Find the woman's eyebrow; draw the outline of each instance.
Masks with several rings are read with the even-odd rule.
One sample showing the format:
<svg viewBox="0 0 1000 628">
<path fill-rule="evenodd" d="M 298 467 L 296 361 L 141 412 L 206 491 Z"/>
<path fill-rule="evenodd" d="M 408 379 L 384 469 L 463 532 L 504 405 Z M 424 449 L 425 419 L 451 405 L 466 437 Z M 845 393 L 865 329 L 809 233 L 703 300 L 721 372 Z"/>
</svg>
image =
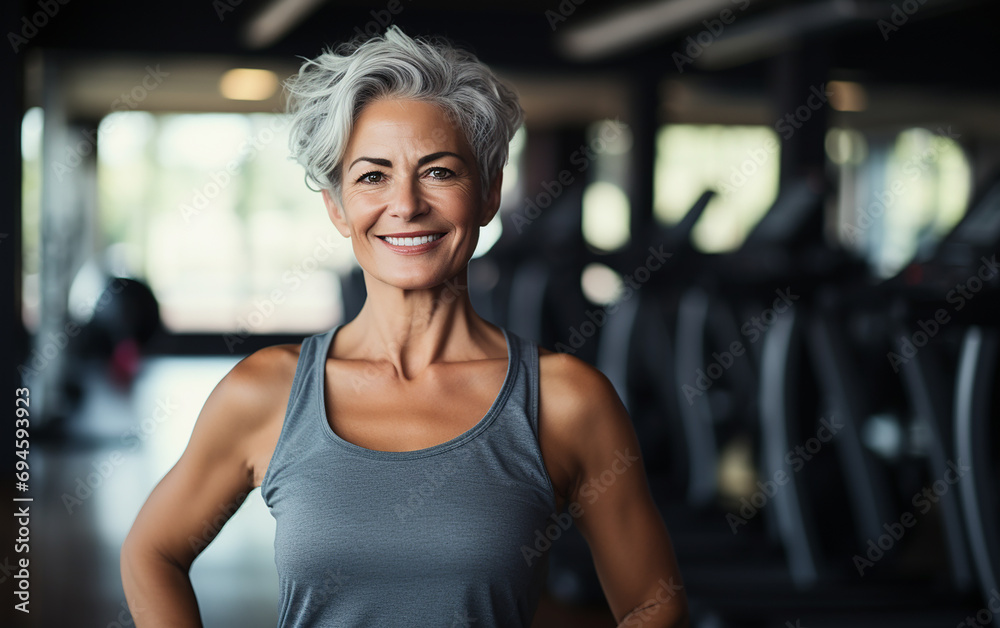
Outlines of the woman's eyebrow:
<svg viewBox="0 0 1000 628">
<path fill-rule="evenodd" d="M 349 169 L 351 168 L 360 161 L 367 161 L 380 166 L 391 168 L 393 164 L 389 160 L 381 158 L 369 157 L 365 157 L 363 156 L 356 159 L 350 164 Z"/>
<path fill-rule="evenodd" d="M 432 161 L 439 159 L 446 156 L 451 156 L 456 158 L 465 163 L 465 159 L 458 154 L 448 151 L 442 151 L 430 154 L 423 157 L 418 160 L 417 165 L 420 166 Z"/>
<path fill-rule="evenodd" d="M 456 158 L 465 163 L 467 162 L 463 157 L 453 152 L 447 151 L 440 151 L 420 158 L 417 163 L 417 166 L 421 166 L 432 161 L 439 159 L 446 156 L 451 156 Z M 392 163 L 390 160 L 381 158 L 363 156 L 356 159 L 349 165 L 348 170 L 360 161 L 366 161 L 383 167 L 392 168 Z"/>
</svg>

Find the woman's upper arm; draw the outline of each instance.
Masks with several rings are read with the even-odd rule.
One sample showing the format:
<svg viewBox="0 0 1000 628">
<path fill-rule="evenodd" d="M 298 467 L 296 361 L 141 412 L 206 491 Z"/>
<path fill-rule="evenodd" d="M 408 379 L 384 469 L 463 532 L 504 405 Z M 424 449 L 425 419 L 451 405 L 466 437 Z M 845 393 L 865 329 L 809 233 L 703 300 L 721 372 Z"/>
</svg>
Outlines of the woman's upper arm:
<svg viewBox="0 0 1000 628">
<path fill-rule="evenodd" d="M 255 476 L 260 476 L 261 447 L 276 439 L 290 390 L 297 351 L 288 345 L 258 351 L 237 364 L 215 388 L 201 410 L 186 448 L 177 462 L 157 484 L 140 511 L 124 544 L 140 552 L 152 552 L 187 570 L 195 558 L 213 539 L 255 486 Z"/>
<path fill-rule="evenodd" d="M 568 470 L 565 493 L 567 508 L 590 547 L 596 570 L 612 612 L 623 625 L 664 626 L 684 625 L 687 614 L 687 603 L 669 535 L 650 492 L 637 438 L 630 418 L 610 381 L 598 370 L 578 359 L 564 354 L 550 362 L 550 383 L 541 396 L 550 441 L 558 444 L 562 467 Z"/>
</svg>

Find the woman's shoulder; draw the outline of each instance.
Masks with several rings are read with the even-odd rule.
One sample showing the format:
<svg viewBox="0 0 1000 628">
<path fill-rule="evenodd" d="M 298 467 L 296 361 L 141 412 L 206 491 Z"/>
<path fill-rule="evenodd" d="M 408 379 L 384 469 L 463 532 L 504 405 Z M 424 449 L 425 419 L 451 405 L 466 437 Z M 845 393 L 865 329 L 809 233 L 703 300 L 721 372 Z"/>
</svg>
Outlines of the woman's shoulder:
<svg viewBox="0 0 1000 628">
<path fill-rule="evenodd" d="M 587 423 L 600 420 L 604 411 L 621 405 L 619 397 L 611 382 L 600 370 L 583 360 L 569 353 L 551 351 L 539 345 L 539 364 L 540 412 L 548 415 L 550 426 L 555 421 L 560 428 L 572 431 L 587 427 Z"/>
<path fill-rule="evenodd" d="M 229 447 L 237 449 L 246 467 L 253 486 L 259 486 L 280 433 L 301 350 L 301 344 L 282 344 L 260 349 L 243 358 L 219 383 L 211 394 L 199 419 L 213 423 L 213 429 L 206 430 L 227 441 Z"/>
<path fill-rule="evenodd" d="M 291 369 L 293 375 L 302 348 L 302 344 L 280 344 L 262 348 L 246 356 L 236 364 L 227 376 L 247 384 L 245 380 L 253 380 L 286 373 Z"/>
<path fill-rule="evenodd" d="M 216 390 L 232 408 L 243 412 L 243 416 L 249 418 L 258 417 L 286 402 L 290 393 L 302 344 L 283 344 L 266 347 L 251 353 L 235 365 L 219 384 Z"/>
<path fill-rule="evenodd" d="M 230 442 L 244 436 L 250 437 L 261 432 L 272 431 L 274 420 L 281 420 L 290 394 L 301 346 L 297 343 L 271 346 L 255 351 L 238 362 L 222 379 L 216 386 L 205 403 L 198 421 L 210 425 L 212 433 L 226 434 Z"/>
<path fill-rule="evenodd" d="M 631 421 L 610 381 L 600 370 L 581 359 L 568 353 L 555 352 L 539 347 L 539 440 L 549 473 L 558 494 L 564 500 L 571 499 L 573 490 L 588 462 L 603 455 L 609 443 L 619 442 L 631 427 Z"/>
<path fill-rule="evenodd" d="M 557 384 L 572 384 L 577 383 L 581 385 L 611 383 L 602 371 L 585 361 L 569 353 L 549 350 L 539 344 L 538 348 L 539 356 L 539 369 L 546 372 Z"/>
</svg>

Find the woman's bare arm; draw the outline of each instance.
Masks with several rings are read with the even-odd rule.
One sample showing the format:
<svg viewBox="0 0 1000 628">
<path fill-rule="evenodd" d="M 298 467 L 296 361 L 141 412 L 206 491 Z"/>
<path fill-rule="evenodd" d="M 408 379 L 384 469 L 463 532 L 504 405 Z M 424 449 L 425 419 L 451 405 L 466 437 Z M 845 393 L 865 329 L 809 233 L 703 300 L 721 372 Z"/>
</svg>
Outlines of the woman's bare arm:
<svg viewBox="0 0 1000 628">
<path fill-rule="evenodd" d="M 597 573 L 609 605 L 620 627 L 679 628 L 688 626 L 688 604 L 669 535 L 651 495 L 632 422 L 611 383 L 600 371 L 572 356 L 558 353 L 541 360 L 541 370 L 545 383 L 540 394 L 540 414 L 545 422 L 545 433 L 549 450 L 561 452 L 557 457 L 548 456 L 556 463 L 567 507 L 591 549 Z"/>
<path fill-rule="evenodd" d="M 298 346 L 285 345 L 261 350 L 241 361 L 216 387 L 206 402 L 197 420 L 187 447 L 178 461 L 156 486 L 140 511 L 121 549 L 122 582 L 130 610 L 138 628 L 201 626 L 198 604 L 188 574 L 192 562 L 213 539 L 259 481 L 276 442 L 289 396 L 298 353 Z"/>
</svg>

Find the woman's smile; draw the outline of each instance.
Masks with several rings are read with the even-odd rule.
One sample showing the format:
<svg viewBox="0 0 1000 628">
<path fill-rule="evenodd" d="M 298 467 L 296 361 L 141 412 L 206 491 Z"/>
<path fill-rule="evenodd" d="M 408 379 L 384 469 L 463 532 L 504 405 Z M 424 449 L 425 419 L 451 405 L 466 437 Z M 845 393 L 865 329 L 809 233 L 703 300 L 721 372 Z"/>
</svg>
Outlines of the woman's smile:
<svg viewBox="0 0 1000 628">
<path fill-rule="evenodd" d="M 447 234 L 438 232 L 415 232 L 414 234 L 408 235 L 399 234 L 394 236 L 390 235 L 376 236 L 385 244 L 386 248 L 395 253 L 403 255 L 418 255 L 432 250 L 436 248 Z"/>
</svg>

